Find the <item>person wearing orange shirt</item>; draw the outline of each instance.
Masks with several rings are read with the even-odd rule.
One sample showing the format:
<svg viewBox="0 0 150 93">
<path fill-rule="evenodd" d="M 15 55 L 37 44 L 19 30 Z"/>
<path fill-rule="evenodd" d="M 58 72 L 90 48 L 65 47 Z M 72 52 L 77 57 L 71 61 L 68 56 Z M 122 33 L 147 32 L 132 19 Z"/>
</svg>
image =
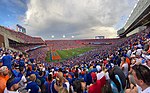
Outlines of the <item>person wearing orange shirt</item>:
<svg viewBox="0 0 150 93">
<path fill-rule="evenodd" d="M 8 74 L 9 70 L 8 70 L 7 66 L 2 66 L 0 69 L 0 84 L 1 82 L 0 87 L 0 93 L 3 93 L 6 86 L 6 83 L 9 78 Z"/>
</svg>

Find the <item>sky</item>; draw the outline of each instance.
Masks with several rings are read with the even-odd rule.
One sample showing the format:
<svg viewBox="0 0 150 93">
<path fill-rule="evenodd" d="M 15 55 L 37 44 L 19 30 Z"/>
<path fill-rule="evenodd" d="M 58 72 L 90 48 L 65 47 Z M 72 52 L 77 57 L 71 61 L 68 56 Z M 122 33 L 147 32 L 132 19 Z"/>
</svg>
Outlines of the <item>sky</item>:
<svg viewBox="0 0 150 93">
<path fill-rule="evenodd" d="M 11 28 L 12 29 L 16 29 L 16 24 L 20 24 L 21 26 L 25 27 L 27 32 L 26 34 L 28 35 L 35 36 L 39 36 L 46 40 L 61 39 L 92 39 L 96 37 L 94 36 L 104 36 L 107 38 L 116 38 L 117 36 L 117 30 L 118 30 L 124 26 L 131 12 L 138 1 L 139 0 L 0 0 L 0 25 Z"/>
</svg>

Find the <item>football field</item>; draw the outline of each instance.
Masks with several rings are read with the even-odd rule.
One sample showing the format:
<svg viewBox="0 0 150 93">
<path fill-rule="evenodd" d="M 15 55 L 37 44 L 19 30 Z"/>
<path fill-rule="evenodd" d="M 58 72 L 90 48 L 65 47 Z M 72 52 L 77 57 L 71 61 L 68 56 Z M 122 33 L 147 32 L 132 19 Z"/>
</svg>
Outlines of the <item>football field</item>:
<svg viewBox="0 0 150 93">
<path fill-rule="evenodd" d="M 78 48 L 66 50 L 57 50 L 57 53 L 60 55 L 61 59 L 65 59 L 77 56 L 91 50 L 93 49 L 90 47 L 85 47 L 83 48 Z"/>
<path fill-rule="evenodd" d="M 88 47 L 85 47 L 81 48 L 70 49 L 62 50 L 56 50 L 56 54 L 60 56 L 60 60 L 51 60 L 51 57 L 54 57 L 52 56 L 51 55 L 51 51 L 48 51 L 47 54 L 46 61 L 49 62 L 55 62 L 62 61 L 69 58 L 78 56 L 84 53 L 93 49 L 94 48 Z"/>
</svg>

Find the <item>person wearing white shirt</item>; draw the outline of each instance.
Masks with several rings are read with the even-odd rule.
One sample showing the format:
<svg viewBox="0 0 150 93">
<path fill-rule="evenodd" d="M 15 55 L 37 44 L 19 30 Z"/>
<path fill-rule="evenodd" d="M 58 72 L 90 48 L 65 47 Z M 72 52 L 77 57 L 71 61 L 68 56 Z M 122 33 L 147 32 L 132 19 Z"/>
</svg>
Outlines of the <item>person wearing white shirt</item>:
<svg viewBox="0 0 150 93">
<path fill-rule="evenodd" d="M 100 80 L 104 75 L 105 77 L 105 74 L 102 70 L 101 72 L 97 73 L 97 80 Z"/>
<path fill-rule="evenodd" d="M 127 56 L 130 57 L 132 52 L 130 48 L 127 52 Z"/>
<path fill-rule="evenodd" d="M 150 87 L 147 88 L 140 93 L 150 93 Z"/>
<path fill-rule="evenodd" d="M 128 63 L 126 61 L 122 66 L 123 73 L 125 74 L 126 78 L 127 78 L 129 70 L 128 72 Z"/>
<path fill-rule="evenodd" d="M 147 66 L 141 65 L 135 65 L 131 68 L 133 69 L 132 73 L 135 81 L 140 88 L 141 86 L 142 91 L 141 89 L 141 93 L 150 93 L 150 70 Z"/>
<path fill-rule="evenodd" d="M 122 70 L 125 75 L 126 79 L 128 76 L 128 71 L 129 73 L 128 68 L 128 62 L 127 64 L 126 59 L 127 58 L 123 57 L 121 58 L 123 66 L 122 64 L 121 68 Z"/>
</svg>

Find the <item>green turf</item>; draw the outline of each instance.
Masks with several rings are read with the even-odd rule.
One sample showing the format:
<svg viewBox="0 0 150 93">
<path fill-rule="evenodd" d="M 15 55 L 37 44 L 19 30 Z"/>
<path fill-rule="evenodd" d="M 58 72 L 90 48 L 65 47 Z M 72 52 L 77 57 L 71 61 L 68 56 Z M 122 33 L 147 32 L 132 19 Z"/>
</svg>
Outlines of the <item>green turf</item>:
<svg viewBox="0 0 150 93">
<path fill-rule="evenodd" d="M 61 59 L 67 59 L 72 57 L 77 56 L 91 50 L 93 49 L 90 47 L 85 47 L 83 48 L 79 48 L 67 50 L 57 50 L 57 53 L 60 55 Z"/>
<path fill-rule="evenodd" d="M 82 47 L 84 48 L 79 48 L 67 50 L 57 50 L 56 52 L 58 53 L 61 58 L 61 60 L 58 61 L 60 62 L 61 62 L 66 59 L 77 56 L 84 53 L 93 49 L 94 48 L 88 47 Z M 44 59 L 48 62 L 50 62 L 50 55 L 50 51 L 47 52 L 47 57 Z M 59 62 L 57 61 L 59 60 L 55 60 L 51 61 L 52 62 Z"/>
<path fill-rule="evenodd" d="M 46 55 L 45 61 L 46 60 L 48 62 L 50 62 L 50 51 L 48 51 Z"/>
</svg>

